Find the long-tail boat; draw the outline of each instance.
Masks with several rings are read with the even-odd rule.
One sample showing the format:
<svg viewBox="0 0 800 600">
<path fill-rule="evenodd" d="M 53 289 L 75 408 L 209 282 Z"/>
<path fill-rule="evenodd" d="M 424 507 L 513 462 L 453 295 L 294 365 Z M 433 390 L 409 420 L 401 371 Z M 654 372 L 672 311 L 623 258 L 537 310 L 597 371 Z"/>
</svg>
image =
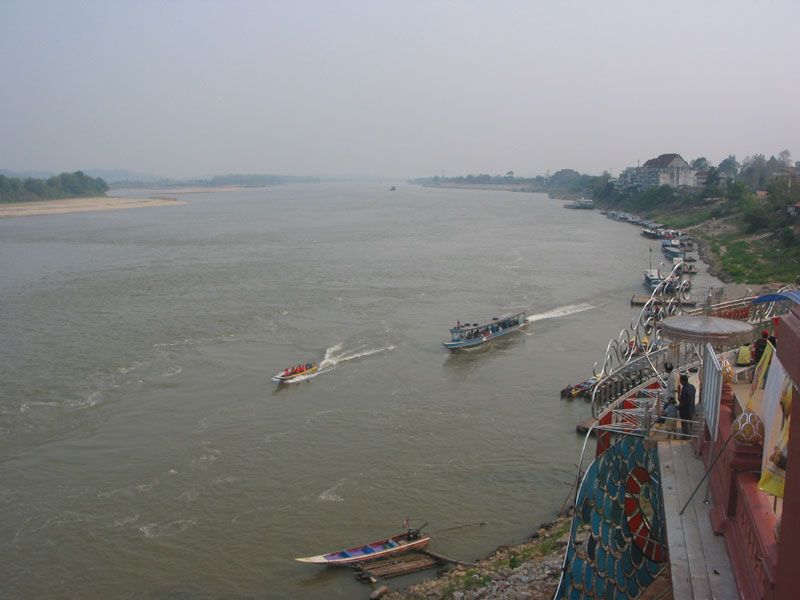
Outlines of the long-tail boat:
<svg viewBox="0 0 800 600">
<path fill-rule="evenodd" d="M 425 547 L 431 541 L 429 536 L 422 537 L 421 528 L 411 529 L 404 533 L 367 544 L 316 556 L 294 559 L 301 562 L 316 564 L 346 566 L 398 554 Z"/>
<path fill-rule="evenodd" d="M 286 375 L 285 372 L 281 372 L 272 377 L 272 381 L 280 383 L 288 381 L 304 376 L 314 373 L 318 370 L 318 366 L 314 365 L 300 372 L 292 373 Z"/>
</svg>

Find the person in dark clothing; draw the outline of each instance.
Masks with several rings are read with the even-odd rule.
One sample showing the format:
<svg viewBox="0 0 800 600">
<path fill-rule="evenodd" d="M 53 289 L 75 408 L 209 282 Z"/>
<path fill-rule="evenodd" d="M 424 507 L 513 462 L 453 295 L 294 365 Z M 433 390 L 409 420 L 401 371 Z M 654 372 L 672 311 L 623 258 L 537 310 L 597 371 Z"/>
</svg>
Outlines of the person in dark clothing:
<svg viewBox="0 0 800 600">
<path fill-rule="evenodd" d="M 681 419 L 681 423 L 682 433 L 686 435 L 691 433 L 691 425 L 690 421 L 694 412 L 695 396 L 695 387 L 689 383 L 687 374 L 682 374 L 680 377 L 681 388 L 679 400 L 679 415 Z"/>
<path fill-rule="evenodd" d="M 761 333 L 761 338 L 756 341 L 754 345 L 755 350 L 754 359 L 754 364 L 758 364 L 763 354 L 765 349 L 768 342 L 769 332 L 765 330 Z"/>
</svg>

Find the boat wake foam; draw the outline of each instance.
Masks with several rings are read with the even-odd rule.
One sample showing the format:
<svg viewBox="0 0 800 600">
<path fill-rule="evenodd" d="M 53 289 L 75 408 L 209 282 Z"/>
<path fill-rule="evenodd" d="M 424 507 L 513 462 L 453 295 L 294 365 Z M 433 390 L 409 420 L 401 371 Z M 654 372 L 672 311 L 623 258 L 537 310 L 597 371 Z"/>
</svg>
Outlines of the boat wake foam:
<svg viewBox="0 0 800 600">
<path fill-rule="evenodd" d="M 578 303 L 556 308 L 546 312 L 529 316 L 527 321 L 531 322 L 562 317 L 586 311 L 596 307 L 588 303 Z"/>
<path fill-rule="evenodd" d="M 325 356 L 319 367 L 320 371 L 333 368 L 343 362 L 375 354 L 386 351 L 390 351 L 394 349 L 394 345 L 388 345 L 384 347 L 374 348 L 364 344 L 352 350 L 342 351 L 344 343 L 340 343 L 326 350 Z"/>
</svg>

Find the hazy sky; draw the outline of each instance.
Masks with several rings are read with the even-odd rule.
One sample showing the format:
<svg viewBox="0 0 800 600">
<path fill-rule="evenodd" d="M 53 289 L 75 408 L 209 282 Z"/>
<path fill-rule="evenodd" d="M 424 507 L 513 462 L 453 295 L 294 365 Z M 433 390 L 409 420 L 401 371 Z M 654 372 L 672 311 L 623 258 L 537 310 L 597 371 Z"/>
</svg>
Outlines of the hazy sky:
<svg viewBox="0 0 800 600">
<path fill-rule="evenodd" d="M 591 174 L 619 170 L 665 152 L 677 152 L 688 160 L 704 155 L 715 164 L 728 155 L 775 154 L 787 148 L 800 160 L 799 1 L 514 1 L 393 1 L 97 0 L 0 0 L 0 169 L 61 171 L 119 167 L 173 178 L 232 173 L 406 177 L 479 173 L 531 176 L 568 167 Z"/>
</svg>

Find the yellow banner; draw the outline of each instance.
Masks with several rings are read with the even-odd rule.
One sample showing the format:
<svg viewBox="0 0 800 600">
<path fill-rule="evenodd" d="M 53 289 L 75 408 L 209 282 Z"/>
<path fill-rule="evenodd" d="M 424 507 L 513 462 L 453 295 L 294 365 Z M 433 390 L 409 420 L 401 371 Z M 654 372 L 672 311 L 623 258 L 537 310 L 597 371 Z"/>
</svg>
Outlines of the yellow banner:
<svg viewBox="0 0 800 600">
<path fill-rule="evenodd" d="M 783 411 L 783 425 L 779 439 L 771 451 L 758 484 L 758 488 L 778 498 L 784 498 L 785 471 L 788 449 L 791 403 L 793 387 L 791 380 L 787 375 L 782 390 L 780 400 Z"/>
<path fill-rule="evenodd" d="M 757 390 L 763 387 L 763 381 L 773 353 L 773 348 L 771 344 L 767 343 L 760 360 L 755 369 L 751 386 L 750 395 L 747 407 L 748 408 L 752 409 L 755 394 Z"/>
</svg>

